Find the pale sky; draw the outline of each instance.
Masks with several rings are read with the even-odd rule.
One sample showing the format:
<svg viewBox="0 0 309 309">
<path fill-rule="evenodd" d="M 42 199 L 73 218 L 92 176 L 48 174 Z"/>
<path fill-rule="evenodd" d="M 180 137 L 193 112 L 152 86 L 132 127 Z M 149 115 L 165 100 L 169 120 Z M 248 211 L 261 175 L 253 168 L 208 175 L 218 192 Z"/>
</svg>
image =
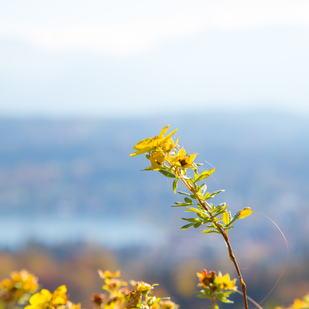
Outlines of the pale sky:
<svg viewBox="0 0 309 309">
<path fill-rule="evenodd" d="M 218 110 L 225 108 L 234 110 L 251 109 L 266 109 L 309 114 L 309 92 L 308 88 L 309 68 L 309 1 L 280 1 L 274 0 L 262 1 L 210 0 L 200 1 L 96 1 L 60 0 L 46 1 L 0 0 L 0 116 L 107 116 L 160 113 L 166 111 L 184 111 L 188 109 Z"/>
</svg>

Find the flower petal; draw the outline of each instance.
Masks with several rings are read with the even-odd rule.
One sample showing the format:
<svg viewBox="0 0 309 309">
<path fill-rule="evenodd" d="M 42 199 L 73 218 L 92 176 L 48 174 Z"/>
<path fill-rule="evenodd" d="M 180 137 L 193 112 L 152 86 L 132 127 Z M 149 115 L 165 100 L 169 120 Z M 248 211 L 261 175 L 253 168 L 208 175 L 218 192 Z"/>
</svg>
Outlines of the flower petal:
<svg viewBox="0 0 309 309">
<path fill-rule="evenodd" d="M 242 210 L 238 212 L 240 214 L 238 218 L 238 219 L 242 219 L 252 214 L 253 212 L 250 207 L 247 207 Z"/>
<path fill-rule="evenodd" d="M 169 127 L 169 125 L 168 125 L 163 128 L 158 136 L 160 138 L 162 138 L 167 131 Z"/>
</svg>

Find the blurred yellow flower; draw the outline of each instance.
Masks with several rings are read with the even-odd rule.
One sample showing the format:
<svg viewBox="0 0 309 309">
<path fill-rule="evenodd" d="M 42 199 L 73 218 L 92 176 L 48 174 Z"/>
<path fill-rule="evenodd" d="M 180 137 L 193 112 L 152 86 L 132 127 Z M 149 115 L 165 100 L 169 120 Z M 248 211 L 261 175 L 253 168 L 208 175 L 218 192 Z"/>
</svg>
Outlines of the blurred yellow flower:
<svg viewBox="0 0 309 309">
<path fill-rule="evenodd" d="M 148 292 L 152 290 L 153 286 L 150 285 L 150 284 L 143 282 L 137 282 L 132 280 L 130 283 L 135 286 L 136 291 L 137 291 L 143 294 L 143 295 L 148 293 Z"/>
<path fill-rule="evenodd" d="M 118 270 L 114 273 L 113 273 L 108 270 L 104 271 L 104 272 L 100 270 L 98 270 L 99 276 L 103 279 L 107 279 L 116 278 L 120 276 L 120 271 Z"/>
<path fill-rule="evenodd" d="M 160 303 L 161 307 L 161 308 L 166 309 L 177 309 L 179 306 L 170 300 L 164 300 Z"/>
<path fill-rule="evenodd" d="M 58 287 L 54 292 L 52 296 L 52 298 L 51 302 L 53 306 L 62 305 L 66 303 L 67 301 L 67 297 L 66 295 L 67 289 L 65 285 L 61 285 L 63 286 Z"/>
<path fill-rule="evenodd" d="M 54 309 L 59 308 L 63 309 L 67 308 L 74 309 L 80 309 L 80 304 L 73 304 L 72 302 L 68 301 L 68 298 L 66 294 L 67 290 L 66 285 L 61 285 L 63 286 L 60 286 L 52 293 L 46 289 L 43 289 L 39 292 L 35 294 L 29 299 L 30 305 L 27 306 L 23 309 Z"/>
<path fill-rule="evenodd" d="M 41 291 L 35 294 L 29 299 L 30 305 L 26 306 L 25 309 L 43 309 L 48 308 L 50 304 L 49 303 L 52 297 L 52 295 L 48 290 L 44 289 L 41 290 Z"/>
<path fill-rule="evenodd" d="M 129 156 L 133 156 L 138 155 L 145 153 L 158 149 L 163 151 L 164 152 L 168 152 L 172 150 L 175 146 L 177 144 L 177 140 L 175 144 L 171 137 L 177 130 L 178 129 L 176 129 L 166 136 L 164 138 L 164 135 L 167 131 L 169 127 L 167 124 L 161 131 L 159 135 L 152 138 L 146 138 L 139 142 L 132 148 L 136 150 L 136 151 Z"/>
<path fill-rule="evenodd" d="M 208 286 L 213 285 L 216 275 L 217 274 L 213 271 L 209 271 L 209 275 L 206 269 L 205 269 L 201 272 L 203 273 L 197 273 L 197 275 L 203 287 L 210 287 Z"/>
<path fill-rule="evenodd" d="M 34 293 L 38 288 L 38 279 L 27 271 L 22 269 L 20 272 L 12 272 L 10 275 L 11 278 L 6 278 L 0 282 L 0 299 L 7 303 L 13 300 L 16 302 L 20 300 L 24 296 L 29 293 Z"/>
<path fill-rule="evenodd" d="M 212 271 L 206 272 L 208 271 L 204 269 L 201 273 L 197 273 L 197 275 L 201 283 L 201 286 L 208 288 L 213 292 L 220 290 L 232 290 L 236 291 L 237 290 L 237 286 L 235 286 L 236 279 L 231 280 L 229 275 L 228 273 L 223 276 L 220 270 L 216 276 L 216 272 Z"/>
<path fill-rule="evenodd" d="M 222 271 L 219 271 L 215 281 L 218 284 L 220 284 L 221 289 L 233 290 L 237 290 L 237 287 L 235 285 L 236 279 L 232 280 L 230 279 L 230 275 L 228 273 L 223 276 L 221 272 Z"/>
<path fill-rule="evenodd" d="M 80 309 L 81 307 L 81 305 L 79 304 L 75 304 L 71 302 L 68 302 L 67 305 L 69 309 Z"/>
<path fill-rule="evenodd" d="M 10 279 L 3 279 L 0 283 L 0 290 L 2 290 L 6 291 L 10 289 L 14 286 L 14 282 Z"/>
<path fill-rule="evenodd" d="M 302 300 L 298 298 L 295 299 L 292 305 L 286 308 L 287 309 L 308 309 L 309 307 L 309 294 L 304 297 L 303 298 Z M 285 308 L 281 307 L 278 306 L 274 308 L 277 309 L 283 309 Z"/>
</svg>

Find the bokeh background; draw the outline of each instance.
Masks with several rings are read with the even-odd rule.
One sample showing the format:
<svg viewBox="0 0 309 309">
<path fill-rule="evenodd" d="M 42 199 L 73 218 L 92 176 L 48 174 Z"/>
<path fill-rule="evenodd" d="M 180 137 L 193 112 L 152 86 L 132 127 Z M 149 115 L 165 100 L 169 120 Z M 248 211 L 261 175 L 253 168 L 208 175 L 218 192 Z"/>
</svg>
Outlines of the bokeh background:
<svg viewBox="0 0 309 309">
<path fill-rule="evenodd" d="M 162 296 L 170 295 L 183 308 L 204 308 L 208 303 L 195 298 L 197 279 L 195 273 L 205 268 L 235 274 L 223 243 L 216 235 L 201 235 L 199 230 L 181 231 L 183 209 L 169 207 L 181 198 L 172 192 L 172 183 L 156 172 L 140 172 L 148 164 L 144 157 L 129 158 L 134 144 L 143 138 L 157 135 L 166 124 L 178 129 L 179 142 L 190 153 L 198 152 L 197 161 L 204 164 L 204 170 L 215 167 L 216 171 L 207 183 L 210 190 L 226 189 L 214 202 L 227 202 L 233 212 L 249 206 L 256 211 L 249 219 L 240 221 L 230 235 L 248 287 L 248 295 L 259 302 L 266 296 L 279 277 L 286 263 L 287 249 L 283 237 L 266 215 L 278 224 L 287 238 L 289 249 L 289 263 L 279 283 L 262 305 L 266 308 L 290 304 L 294 298 L 309 292 L 309 206 L 309 122 L 309 59 L 309 1 L 222 1 L 90 1 L 78 0 L 31 1 L 12 0 L 1 3 L 0 22 L 0 279 L 9 275 L 10 271 L 26 268 L 40 278 L 41 286 L 52 290 L 61 284 L 66 284 L 73 302 L 82 302 L 83 308 L 93 308 L 89 300 L 92 292 L 100 292 L 102 283 L 97 274 L 97 269 L 121 270 L 124 278 L 161 284 L 156 292 Z M 242 297 L 234 295 L 237 307 Z"/>
</svg>

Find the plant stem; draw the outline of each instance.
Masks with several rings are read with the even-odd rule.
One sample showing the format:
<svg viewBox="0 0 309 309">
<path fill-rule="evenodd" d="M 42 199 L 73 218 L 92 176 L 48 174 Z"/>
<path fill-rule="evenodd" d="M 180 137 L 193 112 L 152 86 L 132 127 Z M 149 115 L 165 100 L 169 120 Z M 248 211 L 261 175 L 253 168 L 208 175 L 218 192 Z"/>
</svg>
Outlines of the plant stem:
<svg viewBox="0 0 309 309">
<path fill-rule="evenodd" d="M 248 305 L 246 291 L 246 285 L 244 281 L 239 267 L 232 249 L 227 233 L 215 222 L 213 224 L 215 225 L 217 229 L 223 237 L 225 241 L 228 248 L 229 254 L 229 256 L 234 265 L 238 275 L 242 289 L 245 308 L 248 309 Z M 199 203 L 211 217 L 210 206 L 206 201 L 202 201 L 199 197 L 194 187 L 184 179 L 182 174 L 181 173 L 178 168 L 176 170 L 177 174 L 182 181 L 185 185 L 196 197 Z"/>
<path fill-rule="evenodd" d="M 216 224 L 216 225 L 218 229 L 222 235 L 227 245 L 229 253 L 230 258 L 234 265 L 238 275 L 242 289 L 243 293 L 244 304 L 246 309 L 248 309 L 248 305 L 246 291 L 246 285 L 242 277 L 242 275 L 234 254 L 226 232 L 223 231 L 221 227 Z"/>
<path fill-rule="evenodd" d="M 215 309 L 215 305 L 217 300 L 216 298 L 211 298 L 212 308 L 213 309 Z"/>
</svg>

